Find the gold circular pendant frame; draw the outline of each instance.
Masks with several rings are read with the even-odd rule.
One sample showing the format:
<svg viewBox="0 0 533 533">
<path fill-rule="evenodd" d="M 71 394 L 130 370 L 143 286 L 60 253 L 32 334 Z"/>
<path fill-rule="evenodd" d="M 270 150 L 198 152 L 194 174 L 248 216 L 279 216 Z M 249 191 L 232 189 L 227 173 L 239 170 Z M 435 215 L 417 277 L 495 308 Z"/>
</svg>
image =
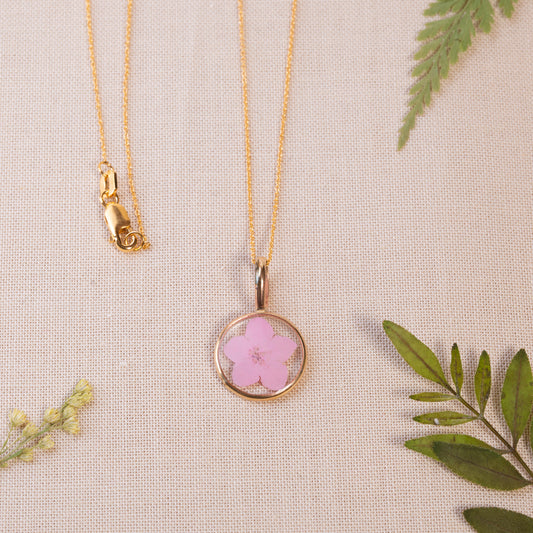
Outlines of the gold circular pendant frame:
<svg viewBox="0 0 533 533">
<path fill-rule="evenodd" d="M 307 350 L 304 339 L 298 329 L 288 320 L 280 315 L 260 309 L 257 311 L 240 316 L 229 323 L 220 334 L 214 349 L 214 360 L 216 369 L 219 376 L 228 390 L 243 398 L 256 401 L 264 401 L 279 398 L 289 392 L 299 381 L 305 369 L 307 361 Z M 255 317 L 269 317 L 280 322 L 293 331 L 297 340 L 302 353 L 300 366 L 295 376 L 281 389 L 270 392 L 258 394 L 248 392 L 236 386 L 230 379 L 224 370 L 221 363 L 221 348 L 227 334 L 238 325 Z"/>
</svg>

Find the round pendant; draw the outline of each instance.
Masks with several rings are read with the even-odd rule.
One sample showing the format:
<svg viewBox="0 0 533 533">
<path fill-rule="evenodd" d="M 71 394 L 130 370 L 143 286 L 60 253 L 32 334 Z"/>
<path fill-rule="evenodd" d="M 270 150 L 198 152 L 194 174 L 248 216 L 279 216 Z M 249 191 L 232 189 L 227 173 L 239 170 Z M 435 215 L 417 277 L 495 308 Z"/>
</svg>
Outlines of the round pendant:
<svg viewBox="0 0 533 533">
<path fill-rule="evenodd" d="M 290 321 L 279 315 L 264 310 L 268 292 L 268 283 L 266 262 L 261 258 L 256 265 L 257 311 L 238 317 L 227 325 L 220 335 L 215 347 L 214 359 L 218 374 L 227 388 L 241 397 L 254 400 L 267 400 L 277 398 L 287 393 L 294 387 L 301 377 L 305 368 L 307 356 L 305 343 L 299 331 Z"/>
<path fill-rule="evenodd" d="M 282 396 L 295 386 L 304 371 L 307 353 L 304 341 L 300 333 L 294 325 L 286 319 L 276 314 L 262 310 L 244 315 L 230 322 L 221 333 L 215 347 L 215 363 L 218 374 L 228 389 L 245 398 L 259 400 L 267 400 Z"/>
</svg>

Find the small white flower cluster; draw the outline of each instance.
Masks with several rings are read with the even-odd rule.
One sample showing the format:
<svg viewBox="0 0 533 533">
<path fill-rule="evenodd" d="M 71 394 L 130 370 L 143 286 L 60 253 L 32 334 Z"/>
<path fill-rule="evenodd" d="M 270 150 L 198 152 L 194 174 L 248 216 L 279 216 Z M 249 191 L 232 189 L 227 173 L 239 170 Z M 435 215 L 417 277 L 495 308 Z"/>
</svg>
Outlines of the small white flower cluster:
<svg viewBox="0 0 533 533">
<path fill-rule="evenodd" d="M 54 442 L 48 433 L 60 429 L 70 434 L 77 435 L 80 430 L 78 415 L 78 409 L 88 404 L 93 398 L 92 387 L 87 380 L 83 379 L 78 382 L 71 395 L 60 409 L 50 408 L 45 411 L 42 424 L 38 426 L 29 421 L 25 413 L 18 409 L 11 410 L 9 414 L 9 429 L 8 434 L 0 450 L 0 467 L 6 467 L 8 462 L 13 459 L 18 459 L 25 462 L 33 461 L 34 449 L 49 450 L 54 446 Z M 14 434 L 17 430 L 21 431 L 19 435 Z"/>
</svg>

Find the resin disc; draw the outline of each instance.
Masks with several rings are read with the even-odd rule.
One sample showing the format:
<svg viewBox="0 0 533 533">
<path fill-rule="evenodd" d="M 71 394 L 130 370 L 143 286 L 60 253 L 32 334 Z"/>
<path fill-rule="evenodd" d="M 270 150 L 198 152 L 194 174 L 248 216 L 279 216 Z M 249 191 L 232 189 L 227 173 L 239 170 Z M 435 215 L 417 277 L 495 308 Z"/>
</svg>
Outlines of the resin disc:
<svg viewBox="0 0 533 533">
<path fill-rule="evenodd" d="M 304 340 L 295 326 L 283 317 L 263 310 L 259 310 L 236 319 L 227 325 L 220 335 L 216 345 L 214 357 L 217 371 L 226 386 L 233 392 L 248 399 L 265 400 L 276 398 L 288 392 L 299 380 L 305 367 L 307 354 Z"/>
</svg>

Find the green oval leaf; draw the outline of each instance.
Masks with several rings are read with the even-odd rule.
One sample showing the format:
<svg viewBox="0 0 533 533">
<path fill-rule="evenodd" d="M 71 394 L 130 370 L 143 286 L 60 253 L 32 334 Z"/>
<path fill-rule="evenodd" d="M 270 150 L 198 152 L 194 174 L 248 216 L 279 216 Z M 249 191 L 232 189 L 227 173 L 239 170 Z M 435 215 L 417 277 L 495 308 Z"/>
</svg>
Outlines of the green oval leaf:
<svg viewBox="0 0 533 533">
<path fill-rule="evenodd" d="M 533 417 L 532 417 L 530 422 L 529 433 L 529 443 L 532 450 L 533 452 Z"/>
<path fill-rule="evenodd" d="M 410 398 L 417 401 L 428 402 L 437 402 L 448 401 L 457 399 L 455 395 L 445 393 L 431 392 L 426 392 L 410 395 Z"/>
<path fill-rule="evenodd" d="M 483 351 L 481 355 L 475 376 L 475 393 L 480 409 L 481 414 L 483 414 L 490 394 L 491 384 L 491 369 L 489 356 L 487 352 Z"/>
<path fill-rule="evenodd" d="M 463 513 L 465 518 L 472 527 L 479 533 L 533 533 L 533 519 L 523 514 L 495 507 L 481 507 L 477 508 L 466 509 Z"/>
<path fill-rule="evenodd" d="M 480 440 L 468 435 L 456 434 L 436 434 L 410 440 L 405 442 L 405 446 L 410 449 L 418 452 L 436 460 L 439 460 L 434 451 L 433 446 L 435 442 L 458 443 L 495 450 L 491 446 Z"/>
<path fill-rule="evenodd" d="M 477 417 L 451 411 L 428 413 L 414 417 L 413 420 L 425 424 L 447 426 L 463 424 L 471 421 L 477 419 Z"/>
<path fill-rule="evenodd" d="M 434 353 L 424 344 L 413 335 L 400 326 L 389 321 L 384 321 L 383 325 L 385 332 L 399 353 L 404 359 L 417 373 L 423 377 L 439 384 L 450 390 L 450 386 L 447 382 L 440 364 Z"/>
<path fill-rule="evenodd" d="M 448 468 L 458 475 L 472 482 L 488 488 L 500 490 L 514 490 L 532 484 L 522 476 L 512 464 L 495 451 L 465 444 L 456 444 L 441 442 L 436 442 L 433 446 L 434 453 Z"/>
<path fill-rule="evenodd" d="M 501 404 L 503 413 L 508 426 L 510 428 L 513 440 L 513 446 L 515 448 L 526 426 L 531 410 L 533 402 L 533 378 L 530 364 L 526 352 L 522 349 L 515 356 L 512 360 L 506 373 L 501 396 Z"/>
<path fill-rule="evenodd" d="M 452 378 L 457 390 L 458 395 L 460 393 L 463 383 L 463 372 L 461 359 L 459 350 L 457 344 L 455 343 L 452 348 L 451 355 L 451 359 L 450 370 Z"/>
</svg>

